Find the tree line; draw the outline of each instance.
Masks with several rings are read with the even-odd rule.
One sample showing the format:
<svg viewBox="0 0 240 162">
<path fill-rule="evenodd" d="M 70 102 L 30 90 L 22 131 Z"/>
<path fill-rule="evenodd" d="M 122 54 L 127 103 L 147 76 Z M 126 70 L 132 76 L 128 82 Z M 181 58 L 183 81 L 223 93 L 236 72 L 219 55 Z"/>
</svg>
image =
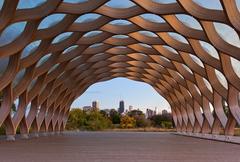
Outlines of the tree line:
<svg viewBox="0 0 240 162">
<path fill-rule="evenodd" d="M 74 109 L 70 110 L 69 116 L 66 127 L 67 130 L 100 130 L 117 128 L 121 128 L 125 129 L 130 128 L 138 128 L 155 127 L 169 129 L 174 127 L 171 114 L 170 113 L 166 114 L 161 114 L 155 115 L 150 118 L 147 119 L 142 111 L 138 110 L 133 110 L 123 115 L 119 114 L 115 109 L 111 109 L 109 113 L 103 110 L 99 111 L 96 110 L 86 111 L 79 109 Z"/>
</svg>

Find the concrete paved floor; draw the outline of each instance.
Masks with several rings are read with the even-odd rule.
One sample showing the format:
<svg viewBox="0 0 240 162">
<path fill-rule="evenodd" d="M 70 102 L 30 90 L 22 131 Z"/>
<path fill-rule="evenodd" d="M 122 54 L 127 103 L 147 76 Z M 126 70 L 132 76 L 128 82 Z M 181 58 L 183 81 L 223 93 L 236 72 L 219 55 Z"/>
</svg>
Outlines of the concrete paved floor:
<svg viewBox="0 0 240 162">
<path fill-rule="evenodd" d="M 0 162 L 49 162 L 70 162 L 74 161 L 79 162 L 240 162 L 240 145 L 204 140 L 188 137 L 179 136 L 167 133 L 154 133 L 116 132 L 82 132 L 78 133 L 73 133 L 65 135 L 42 137 L 26 140 L 19 140 L 12 142 L 0 141 Z"/>
</svg>

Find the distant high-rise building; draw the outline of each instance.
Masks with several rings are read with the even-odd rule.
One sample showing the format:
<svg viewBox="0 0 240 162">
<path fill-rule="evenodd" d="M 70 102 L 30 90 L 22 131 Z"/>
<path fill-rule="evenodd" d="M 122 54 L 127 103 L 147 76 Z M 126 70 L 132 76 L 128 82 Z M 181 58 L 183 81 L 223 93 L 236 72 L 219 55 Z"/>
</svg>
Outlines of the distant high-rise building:
<svg viewBox="0 0 240 162">
<path fill-rule="evenodd" d="M 129 107 L 129 111 L 132 111 L 133 110 L 133 106 L 131 104 Z"/>
<path fill-rule="evenodd" d="M 99 102 L 97 101 L 93 101 L 92 104 L 92 108 L 96 110 L 99 110 Z"/>
<path fill-rule="evenodd" d="M 158 113 L 158 109 L 159 108 L 155 107 L 155 115 L 159 114 Z"/>
<path fill-rule="evenodd" d="M 150 109 L 146 109 L 146 118 L 150 118 L 154 116 L 155 114 L 156 116 L 156 110 L 154 111 Z"/>
<path fill-rule="evenodd" d="M 124 111 L 124 101 L 122 99 L 119 104 L 119 108 L 118 111 L 121 115 Z"/>
</svg>

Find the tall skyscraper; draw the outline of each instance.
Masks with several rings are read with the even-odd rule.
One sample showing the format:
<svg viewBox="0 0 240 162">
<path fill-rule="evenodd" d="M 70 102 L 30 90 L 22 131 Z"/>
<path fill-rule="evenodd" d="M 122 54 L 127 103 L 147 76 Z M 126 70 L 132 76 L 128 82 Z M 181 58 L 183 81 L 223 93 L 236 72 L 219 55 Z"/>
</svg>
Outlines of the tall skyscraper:
<svg viewBox="0 0 240 162">
<path fill-rule="evenodd" d="M 133 106 L 131 104 L 129 107 L 129 111 L 132 111 L 133 110 Z"/>
<path fill-rule="evenodd" d="M 92 104 L 92 108 L 96 110 L 99 110 L 99 102 L 97 101 L 93 101 Z"/>
<path fill-rule="evenodd" d="M 146 109 L 146 118 L 150 118 L 156 115 L 156 108 L 155 110 L 155 111 L 154 111 L 150 109 Z"/>
<path fill-rule="evenodd" d="M 119 108 L 118 111 L 121 115 L 124 111 L 124 101 L 122 99 L 119 104 Z"/>
<path fill-rule="evenodd" d="M 158 113 L 158 109 L 159 108 L 155 107 L 155 115 L 159 114 Z"/>
</svg>

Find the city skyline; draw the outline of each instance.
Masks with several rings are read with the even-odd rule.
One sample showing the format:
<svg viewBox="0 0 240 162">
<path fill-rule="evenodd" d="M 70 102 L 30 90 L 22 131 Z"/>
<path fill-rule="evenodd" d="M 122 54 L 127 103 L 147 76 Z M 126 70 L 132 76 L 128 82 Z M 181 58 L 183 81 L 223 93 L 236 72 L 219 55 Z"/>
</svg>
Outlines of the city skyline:
<svg viewBox="0 0 240 162">
<path fill-rule="evenodd" d="M 156 106 L 160 112 L 164 109 L 170 110 L 170 106 L 168 102 L 160 95 L 151 86 L 147 84 L 142 82 L 134 81 L 124 78 L 116 78 L 111 80 L 97 83 L 91 86 L 80 96 L 75 100 L 71 106 L 71 108 L 81 108 L 85 106 L 91 105 L 92 101 L 98 101 L 100 109 L 109 109 L 113 108 L 117 110 L 119 107 L 119 102 L 124 99 L 125 105 L 125 109 L 128 109 L 129 106 L 133 106 L 134 109 L 139 109 L 144 112 L 148 109 L 155 109 Z M 121 84 L 121 86 L 118 85 Z"/>
</svg>

